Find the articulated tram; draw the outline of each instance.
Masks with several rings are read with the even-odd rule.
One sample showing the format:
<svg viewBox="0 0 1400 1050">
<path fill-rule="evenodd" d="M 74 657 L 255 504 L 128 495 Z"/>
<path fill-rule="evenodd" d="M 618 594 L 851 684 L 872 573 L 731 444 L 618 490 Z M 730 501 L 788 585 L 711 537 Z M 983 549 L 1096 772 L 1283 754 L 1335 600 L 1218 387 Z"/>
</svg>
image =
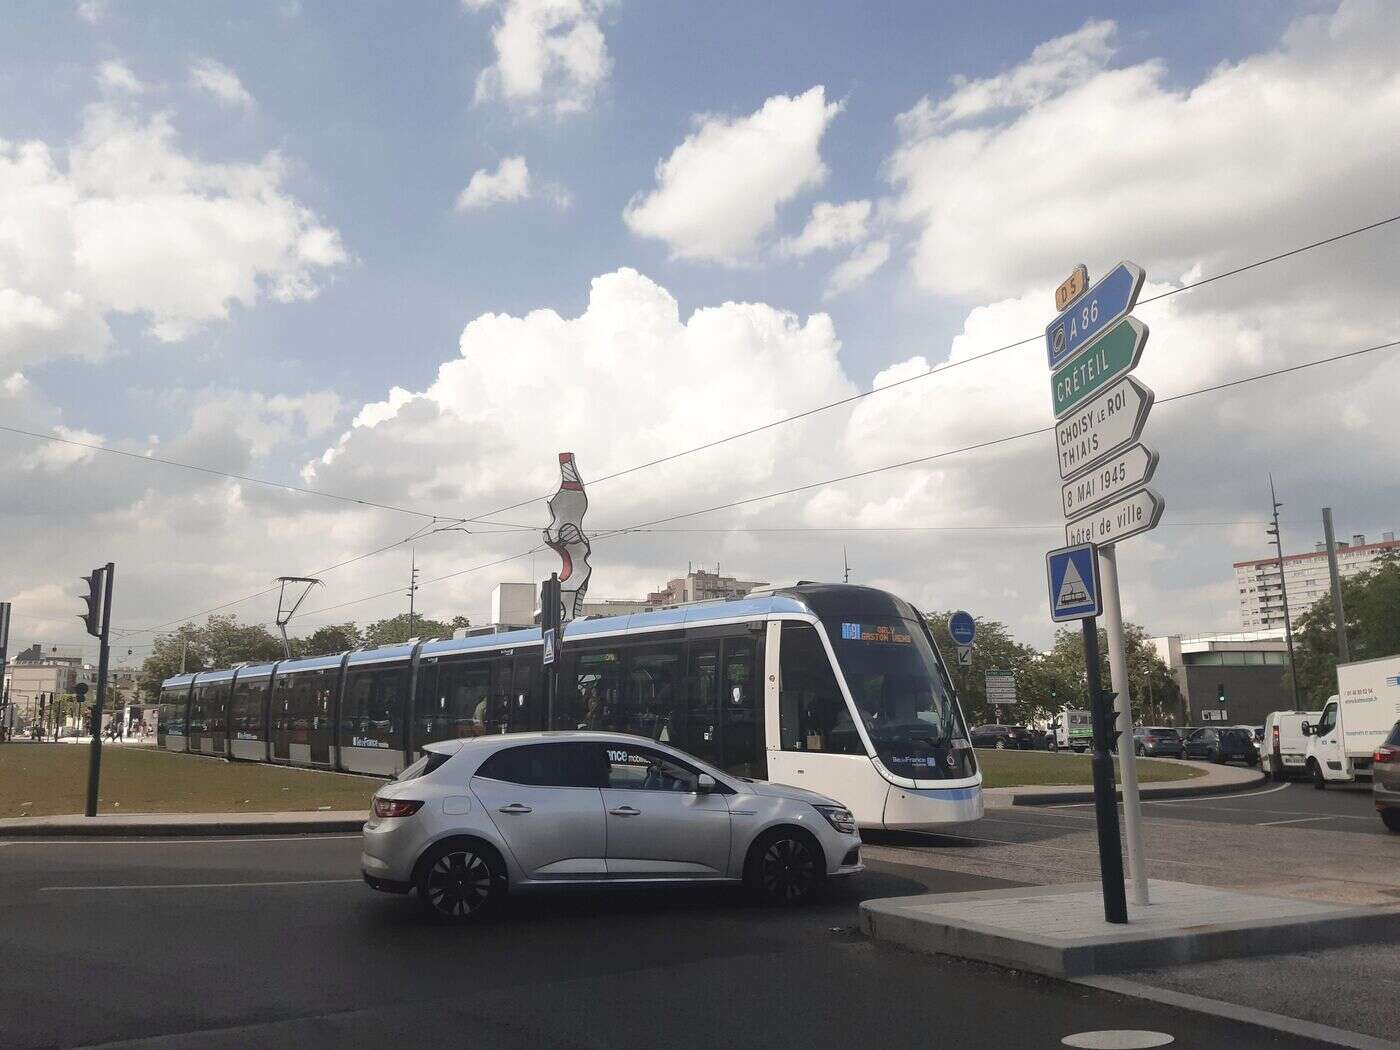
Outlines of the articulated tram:
<svg viewBox="0 0 1400 1050">
<path fill-rule="evenodd" d="M 596 729 L 634 733 L 671 744 L 735 775 L 806 787 L 842 801 L 865 828 L 916 829 L 977 819 L 983 812 L 981 777 L 949 673 L 921 614 L 902 599 L 872 588 L 802 583 L 733 600 L 704 602 L 640 614 L 571 621 L 557 655 L 557 692 L 550 726 L 544 703 L 540 630 L 531 629 L 406 644 L 173 677 L 162 684 L 159 745 L 167 750 L 387 776 L 411 764 L 426 743 L 444 739 L 545 729 Z"/>
</svg>

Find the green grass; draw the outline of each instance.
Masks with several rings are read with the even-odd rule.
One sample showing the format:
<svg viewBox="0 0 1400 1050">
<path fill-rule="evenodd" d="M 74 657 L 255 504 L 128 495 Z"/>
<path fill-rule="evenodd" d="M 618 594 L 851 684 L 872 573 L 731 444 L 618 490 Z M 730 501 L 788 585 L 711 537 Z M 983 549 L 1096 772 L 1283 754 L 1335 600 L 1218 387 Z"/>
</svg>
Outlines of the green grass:
<svg viewBox="0 0 1400 1050">
<path fill-rule="evenodd" d="M 978 749 L 976 753 L 982 770 L 984 787 L 1010 787 L 1028 785 L 1062 785 L 1089 786 L 1091 782 L 1091 760 L 1087 755 L 1026 751 Z M 1138 759 L 1136 765 L 1139 783 L 1186 780 L 1204 775 L 1203 769 L 1148 759 Z M 1115 760 L 1115 781 L 1117 777 L 1117 764 Z"/>
<path fill-rule="evenodd" d="M 115 746 L 103 748 L 98 813 L 174 813 L 308 811 L 321 809 L 367 811 L 371 795 L 383 781 L 355 776 L 162 752 L 152 749 Z M 44 816 L 82 813 L 85 808 L 89 747 L 85 744 L 0 743 L 0 817 Z"/>
</svg>

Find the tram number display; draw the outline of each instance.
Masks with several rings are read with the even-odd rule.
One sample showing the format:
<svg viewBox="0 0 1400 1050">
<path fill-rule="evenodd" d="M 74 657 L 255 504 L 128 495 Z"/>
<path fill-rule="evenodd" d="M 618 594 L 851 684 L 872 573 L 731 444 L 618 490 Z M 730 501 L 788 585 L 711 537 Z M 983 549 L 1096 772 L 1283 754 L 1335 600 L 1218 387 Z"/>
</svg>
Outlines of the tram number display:
<svg viewBox="0 0 1400 1050">
<path fill-rule="evenodd" d="M 843 640 L 895 644 L 912 644 L 912 638 L 909 633 L 899 630 L 894 625 L 874 624 L 841 623 L 841 636 Z"/>
</svg>

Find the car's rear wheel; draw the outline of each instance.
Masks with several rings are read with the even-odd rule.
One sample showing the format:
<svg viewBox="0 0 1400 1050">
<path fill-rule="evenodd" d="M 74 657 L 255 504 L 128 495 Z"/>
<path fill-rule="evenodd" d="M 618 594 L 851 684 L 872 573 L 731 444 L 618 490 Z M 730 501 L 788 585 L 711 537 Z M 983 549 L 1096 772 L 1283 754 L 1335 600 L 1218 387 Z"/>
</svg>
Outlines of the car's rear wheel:
<svg viewBox="0 0 1400 1050">
<path fill-rule="evenodd" d="M 1379 811 L 1381 819 L 1385 827 L 1391 831 L 1400 833 L 1400 808 L 1386 808 Z"/>
<path fill-rule="evenodd" d="M 416 882 L 419 904 L 437 921 L 461 924 L 480 921 L 496 909 L 505 895 L 507 880 L 504 865 L 498 853 L 487 844 L 472 839 L 455 839 L 435 845 L 420 863 Z"/>
<path fill-rule="evenodd" d="M 1225 764 L 1226 758 L 1222 750 L 1216 749 L 1210 753 L 1210 760 L 1216 764 Z"/>
<path fill-rule="evenodd" d="M 822 891 L 826 880 L 825 857 L 819 842 L 807 832 L 797 828 L 778 828 L 765 833 L 752 845 L 745 867 L 744 883 L 760 905 L 780 907 L 797 905 L 813 899 Z"/>
<path fill-rule="evenodd" d="M 997 738 L 995 744 L 995 749 L 1002 750 L 1007 749 L 1007 743 L 1005 738 Z"/>
</svg>

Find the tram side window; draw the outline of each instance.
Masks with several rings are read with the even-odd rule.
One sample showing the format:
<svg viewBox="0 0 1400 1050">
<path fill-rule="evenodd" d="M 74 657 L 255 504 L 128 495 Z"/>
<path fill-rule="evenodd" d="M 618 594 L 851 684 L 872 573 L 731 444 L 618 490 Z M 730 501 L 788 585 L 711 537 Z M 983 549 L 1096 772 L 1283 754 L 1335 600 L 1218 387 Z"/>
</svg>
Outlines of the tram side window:
<svg viewBox="0 0 1400 1050">
<path fill-rule="evenodd" d="M 782 750 L 846 754 L 865 754 L 864 748 L 819 636 L 812 625 L 786 621 L 783 626 L 780 653 L 780 737 Z"/>
<path fill-rule="evenodd" d="M 626 684 L 621 703 L 609 728 L 616 731 L 636 734 L 665 742 L 679 741 L 683 736 L 682 675 L 681 645 L 679 641 L 641 646 L 630 650 Z"/>
<path fill-rule="evenodd" d="M 624 680 L 621 652 L 616 648 L 602 649 L 576 649 L 570 656 L 561 670 L 561 690 L 563 702 L 556 717 L 556 728 L 614 730 L 623 712 Z"/>
<path fill-rule="evenodd" d="M 230 729 L 234 739 L 251 740 L 266 740 L 264 720 L 264 706 L 269 686 L 268 678 L 251 681 L 239 681 L 235 686 L 230 708 Z"/>
<path fill-rule="evenodd" d="M 487 728 L 499 724 L 499 713 L 492 710 L 490 690 L 491 664 L 490 659 L 475 659 L 443 661 L 435 665 L 431 671 L 419 674 L 422 680 L 417 711 L 421 724 L 420 744 L 438 740 L 478 736 L 488 732 L 499 732 L 499 728 Z"/>
<path fill-rule="evenodd" d="M 164 735 L 183 736 L 186 731 L 186 710 L 187 688 L 178 688 L 163 691 L 159 713 L 159 731 Z"/>
<path fill-rule="evenodd" d="M 402 748 L 402 729 L 408 689 L 410 669 L 407 663 L 348 669 L 341 718 L 342 741 L 347 747 Z"/>
</svg>

